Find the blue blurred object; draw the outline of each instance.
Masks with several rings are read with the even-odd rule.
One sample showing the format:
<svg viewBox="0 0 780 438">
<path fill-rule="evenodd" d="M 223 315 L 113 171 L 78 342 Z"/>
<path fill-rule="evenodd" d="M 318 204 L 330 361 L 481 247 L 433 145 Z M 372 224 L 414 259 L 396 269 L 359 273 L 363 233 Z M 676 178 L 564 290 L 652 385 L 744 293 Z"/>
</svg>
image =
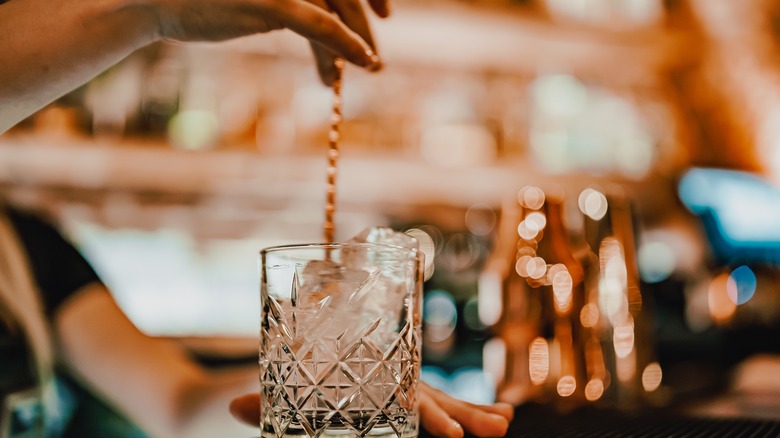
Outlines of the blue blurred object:
<svg viewBox="0 0 780 438">
<path fill-rule="evenodd" d="M 747 172 L 718 169 L 694 168 L 685 173 L 679 183 L 678 193 L 682 202 L 688 209 L 701 218 L 717 261 L 721 263 L 767 263 L 780 266 L 780 188 L 774 185 L 757 175 Z"/>
<path fill-rule="evenodd" d="M 742 265 L 733 270 L 728 278 L 733 282 L 733 287 L 730 283 L 728 287 L 728 292 L 729 296 L 735 304 L 740 305 L 747 303 L 753 296 L 756 290 L 757 284 L 757 279 L 753 271 L 748 266 Z"/>
<path fill-rule="evenodd" d="M 462 367 L 449 374 L 441 368 L 436 366 L 427 365 L 422 367 L 421 372 L 421 380 L 431 386 L 459 399 L 469 402 L 479 404 L 490 404 L 494 402 L 496 398 L 495 389 L 495 383 L 488 373 L 486 373 L 483 369 L 475 367 Z"/>
<path fill-rule="evenodd" d="M 436 366 L 425 365 L 421 367 L 421 380 L 431 386 L 444 392 L 449 392 L 450 381 L 448 373 L 441 368 Z"/>
</svg>

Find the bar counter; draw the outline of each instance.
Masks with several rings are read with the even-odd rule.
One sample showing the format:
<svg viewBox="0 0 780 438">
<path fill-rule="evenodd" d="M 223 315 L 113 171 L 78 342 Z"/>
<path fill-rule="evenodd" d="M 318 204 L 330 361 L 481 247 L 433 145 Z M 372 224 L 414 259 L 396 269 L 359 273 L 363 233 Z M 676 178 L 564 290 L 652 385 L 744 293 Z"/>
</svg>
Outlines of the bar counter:
<svg viewBox="0 0 780 438">
<path fill-rule="evenodd" d="M 539 438 L 545 437 L 566 438 L 585 438 L 630 437 L 634 438 L 713 437 L 770 438 L 780 437 L 780 421 L 767 419 L 729 418 L 681 415 L 669 410 L 645 410 L 632 413 L 589 407 L 563 414 L 545 406 L 537 404 L 526 404 L 518 407 L 506 437 Z M 420 438 L 431 438 L 429 434 L 422 432 Z"/>
</svg>

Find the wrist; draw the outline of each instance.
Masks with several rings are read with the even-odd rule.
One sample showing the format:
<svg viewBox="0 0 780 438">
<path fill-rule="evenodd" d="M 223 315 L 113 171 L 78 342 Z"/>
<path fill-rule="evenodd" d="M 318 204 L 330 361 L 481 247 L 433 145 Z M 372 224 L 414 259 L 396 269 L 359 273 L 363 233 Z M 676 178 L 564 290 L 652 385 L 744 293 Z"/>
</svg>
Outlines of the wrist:
<svg viewBox="0 0 780 438">
<path fill-rule="evenodd" d="M 168 39 L 178 40 L 185 34 L 184 27 L 180 18 L 182 11 L 188 0 L 183 1 L 173 0 L 115 0 L 126 3 L 129 7 L 137 10 L 139 14 L 146 14 L 148 20 L 150 16 L 153 23 L 153 36 L 155 40 Z"/>
<path fill-rule="evenodd" d="M 136 49 L 159 40 L 162 38 L 161 20 L 161 11 L 162 9 L 160 0 L 108 0 L 104 2 L 105 8 L 102 13 L 105 18 L 120 16 L 120 22 L 127 26 L 126 31 L 134 33 L 137 38 Z"/>
</svg>

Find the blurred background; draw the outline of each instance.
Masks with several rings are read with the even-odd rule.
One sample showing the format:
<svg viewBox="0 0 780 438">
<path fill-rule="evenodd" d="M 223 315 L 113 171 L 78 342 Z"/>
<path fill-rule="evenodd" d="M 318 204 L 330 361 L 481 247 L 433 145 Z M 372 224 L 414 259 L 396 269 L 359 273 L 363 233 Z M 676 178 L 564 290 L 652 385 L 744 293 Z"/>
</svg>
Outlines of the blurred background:
<svg viewBox="0 0 780 438">
<path fill-rule="evenodd" d="M 349 68 L 345 71 L 342 138 L 336 221 L 337 240 L 344 240 L 370 225 L 386 225 L 415 234 L 435 255 L 433 273 L 425 288 L 424 380 L 475 403 L 505 400 L 517 403 L 538 397 L 663 405 L 687 403 L 702 411 L 778 415 L 778 404 L 758 403 L 748 395 L 751 388 L 780 391 L 780 384 L 750 378 L 780 375 L 774 354 L 780 351 L 780 72 L 780 2 L 762 0 L 394 0 L 392 17 L 373 24 L 386 68 L 378 75 Z M 0 194 L 17 204 L 41 210 L 57 219 L 109 285 L 123 309 L 144 332 L 182 342 L 202 361 L 215 366 L 256 361 L 259 310 L 257 252 L 270 244 L 321 241 L 328 127 L 333 92 L 320 84 L 306 42 L 286 31 L 219 44 L 158 44 L 139 51 L 89 83 L 26 120 L 0 138 Z M 564 257 L 570 299 L 559 294 L 557 263 L 548 257 Z M 620 322 L 608 304 L 610 295 L 626 302 Z M 539 198 L 560 201 L 560 211 L 541 206 Z M 566 317 L 570 328 L 575 336 L 561 334 L 561 323 Z M 539 298 L 545 286 L 551 288 L 555 300 Z M 610 270 L 613 255 L 623 268 Z M 718 393 L 732 397 L 718 403 Z"/>
</svg>

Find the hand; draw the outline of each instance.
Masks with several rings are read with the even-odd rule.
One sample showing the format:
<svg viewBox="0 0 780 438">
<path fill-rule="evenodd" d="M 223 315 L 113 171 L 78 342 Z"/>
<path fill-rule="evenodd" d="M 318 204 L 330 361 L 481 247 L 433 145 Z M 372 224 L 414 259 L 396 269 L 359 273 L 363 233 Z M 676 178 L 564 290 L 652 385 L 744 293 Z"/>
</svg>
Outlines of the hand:
<svg viewBox="0 0 780 438">
<path fill-rule="evenodd" d="M 497 403 L 493 405 L 477 405 L 457 400 L 422 382 L 420 389 L 420 406 L 421 424 L 430 433 L 441 438 L 459 438 L 464 435 L 464 431 L 479 437 L 501 437 L 506 434 L 509 423 L 513 417 L 514 410 L 511 405 L 503 403 Z M 248 424 L 259 425 L 259 407 L 260 399 L 259 394 L 250 394 L 235 399 L 231 402 L 230 410 L 234 417 Z"/>
<path fill-rule="evenodd" d="M 502 437 L 506 435 L 509 423 L 513 419 L 514 409 L 511 405 L 504 403 L 498 403 L 491 405 L 478 405 L 455 399 L 439 390 L 422 383 L 420 395 L 420 418 L 422 426 L 430 433 L 436 436 L 444 438 L 459 438 L 464 435 L 464 431 L 479 437 Z"/>
<path fill-rule="evenodd" d="M 369 23 L 360 0 L 307 0 L 308 2 L 325 10 L 335 12 L 344 24 L 359 35 L 369 44 L 372 50 L 376 53 L 377 51 Z M 310 44 L 316 61 L 319 74 L 324 84 L 330 86 L 335 79 L 336 75 L 335 59 L 336 55 L 327 47 L 316 41 L 312 40 Z M 369 5 L 376 15 L 386 19 L 389 15 L 389 0 L 368 0 Z M 374 71 L 381 69 L 381 62 L 369 67 L 369 70 Z"/>
<path fill-rule="evenodd" d="M 312 45 L 322 81 L 330 86 L 335 76 L 334 57 L 339 56 L 354 64 L 374 71 L 381 68 L 381 62 L 376 54 L 368 22 L 359 0 L 161 0 L 157 11 L 161 37 L 181 41 L 219 41 L 286 28 L 307 38 Z M 384 17 L 389 14 L 387 0 L 369 0 L 371 7 L 377 15 Z"/>
</svg>

